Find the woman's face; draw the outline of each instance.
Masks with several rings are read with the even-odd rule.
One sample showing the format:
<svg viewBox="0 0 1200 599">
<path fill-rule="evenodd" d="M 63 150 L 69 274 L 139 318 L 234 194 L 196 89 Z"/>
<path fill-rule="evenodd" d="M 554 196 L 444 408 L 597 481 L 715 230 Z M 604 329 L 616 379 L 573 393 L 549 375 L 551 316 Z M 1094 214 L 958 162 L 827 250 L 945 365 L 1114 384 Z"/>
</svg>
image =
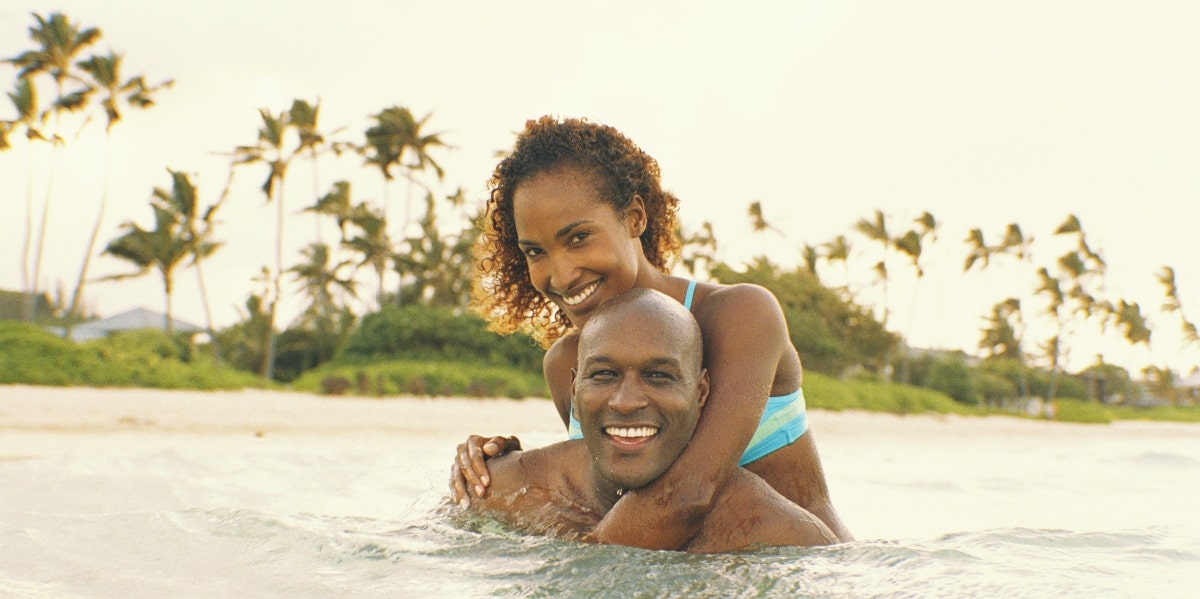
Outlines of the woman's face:
<svg viewBox="0 0 1200 599">
<path fill-rule="evenodd" d="M 602 303 L 635 285 L 643 255 L 639 237 L 645 227 L 645 209 L 639 197 L 622 214 L 600 198 L 586 171 L 577 167 L 563 167 L 539 174 L 519 185 L 514 192 L 513 208 L 518 244 L 527 261 L 531 284 L 567 314 L 575 326 L 582 326 L 591 312 Z"/>
</svg>

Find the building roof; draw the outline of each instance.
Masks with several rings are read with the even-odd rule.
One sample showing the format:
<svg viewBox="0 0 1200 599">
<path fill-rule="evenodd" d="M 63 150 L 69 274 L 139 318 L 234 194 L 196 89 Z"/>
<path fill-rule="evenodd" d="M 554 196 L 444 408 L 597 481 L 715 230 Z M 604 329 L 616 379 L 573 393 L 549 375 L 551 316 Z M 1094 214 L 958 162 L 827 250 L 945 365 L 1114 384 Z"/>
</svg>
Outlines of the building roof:
<svg viewBox="0 0 1200 599">
<path fill-rule="evenodd" d="M 1194 369 L 1190 375 L 1177 381 L 1176 386 L 1178 388 L 1184 389 L 1193 388 L 1200 388 L 1200 369 Z"/>
<path fill-rule="evenodd" d="M 73 328 L 72 339 L 76 341 L 83 341 L 103 337 L 113 332 L 148 329 L 165 329 L 166 318 L 164 314 L 144 308 L 137 308 L 106 318 L 81 324 Z M 203 332 L 204 328 L 172 318 L 174 332 L 191 333 Z"/>
</svg>

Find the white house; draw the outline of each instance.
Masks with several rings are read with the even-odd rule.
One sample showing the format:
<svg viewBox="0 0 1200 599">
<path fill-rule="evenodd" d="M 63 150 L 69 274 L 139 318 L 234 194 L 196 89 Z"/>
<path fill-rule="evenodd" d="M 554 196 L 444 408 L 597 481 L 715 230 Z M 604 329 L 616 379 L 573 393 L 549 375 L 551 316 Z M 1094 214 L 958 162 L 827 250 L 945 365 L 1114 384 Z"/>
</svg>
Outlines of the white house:
<svg viewBox="0 0 1200 599">
<path fill-rule="evenodd" d="M 113 332 L 148 329 L 165 330 L 166 318 L 165 314 L 143 308 L 136 308 L 107 318 L 80 324 L 74 327 L 71 338 L 76 341 L 84 341 L 104 337 Z M 203 332 L 204 328 L 176 319 L 172 319 L 173 330 L 178 333 L 196 333 Z"/>
</svg>

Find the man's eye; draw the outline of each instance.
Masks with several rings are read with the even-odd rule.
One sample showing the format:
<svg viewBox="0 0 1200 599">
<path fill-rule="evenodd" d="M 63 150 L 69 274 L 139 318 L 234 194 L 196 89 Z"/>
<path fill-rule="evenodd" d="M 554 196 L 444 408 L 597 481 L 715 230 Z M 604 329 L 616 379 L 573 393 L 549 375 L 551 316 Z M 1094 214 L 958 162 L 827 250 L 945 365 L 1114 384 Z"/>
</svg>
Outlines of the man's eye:
<svg viewBox="0 0 1200 599">
<path fill-rule="evenodd" d="M 677 379 L 675 376 L 669 373 L 660 371 L 650 371 L 645 374 L 645 377 L 650 380 L 657 383 L 671 382 Z"/>
<path fill-rule="evenodd" d="M 616 377 L 615 371 L 609 370 L 598 370 L 589 374 L 587 378 L 597 381 L 606 381 L 611 380 Z"/>
</svg>

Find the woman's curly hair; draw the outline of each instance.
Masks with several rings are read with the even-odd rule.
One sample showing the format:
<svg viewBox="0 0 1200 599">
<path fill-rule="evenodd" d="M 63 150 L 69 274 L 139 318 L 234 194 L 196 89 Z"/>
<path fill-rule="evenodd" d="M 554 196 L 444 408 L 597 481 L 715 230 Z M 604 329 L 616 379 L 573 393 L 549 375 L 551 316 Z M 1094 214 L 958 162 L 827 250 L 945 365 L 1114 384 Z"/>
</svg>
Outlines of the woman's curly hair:
<svg viewBox="0 0 1200 599">
<path fill-rule="evenodd" d="M 480 220 L 481 238 L 475 249 L 474 280 L 472 308 L 488 321 L 490 329 L 505 334 L 522 329 L 546 348 L 573 327 L 566 315 L 534 288 L 530 280 L 526 259 L 518 244 L 513 211 L 513 197 L 518 186 L 539 174 L 565 166 L 578 166 L 590 171 L 600 199 L 621 213 L 636 195 L 641 197 L 647 214 L 647 227 L 640 237 L 643 250 L 650 263 L 667 273 L 668 265 L 678 255 L 681 247 L 676 220 L 678 198 L 662 189 L 658 163 L 615 128 L 579 119 L 561 119 L 546 116 L 527 121 L 512 150 L 496 167 L 489 182 L 490 195 L 486 212 Z"/>
</svg>

